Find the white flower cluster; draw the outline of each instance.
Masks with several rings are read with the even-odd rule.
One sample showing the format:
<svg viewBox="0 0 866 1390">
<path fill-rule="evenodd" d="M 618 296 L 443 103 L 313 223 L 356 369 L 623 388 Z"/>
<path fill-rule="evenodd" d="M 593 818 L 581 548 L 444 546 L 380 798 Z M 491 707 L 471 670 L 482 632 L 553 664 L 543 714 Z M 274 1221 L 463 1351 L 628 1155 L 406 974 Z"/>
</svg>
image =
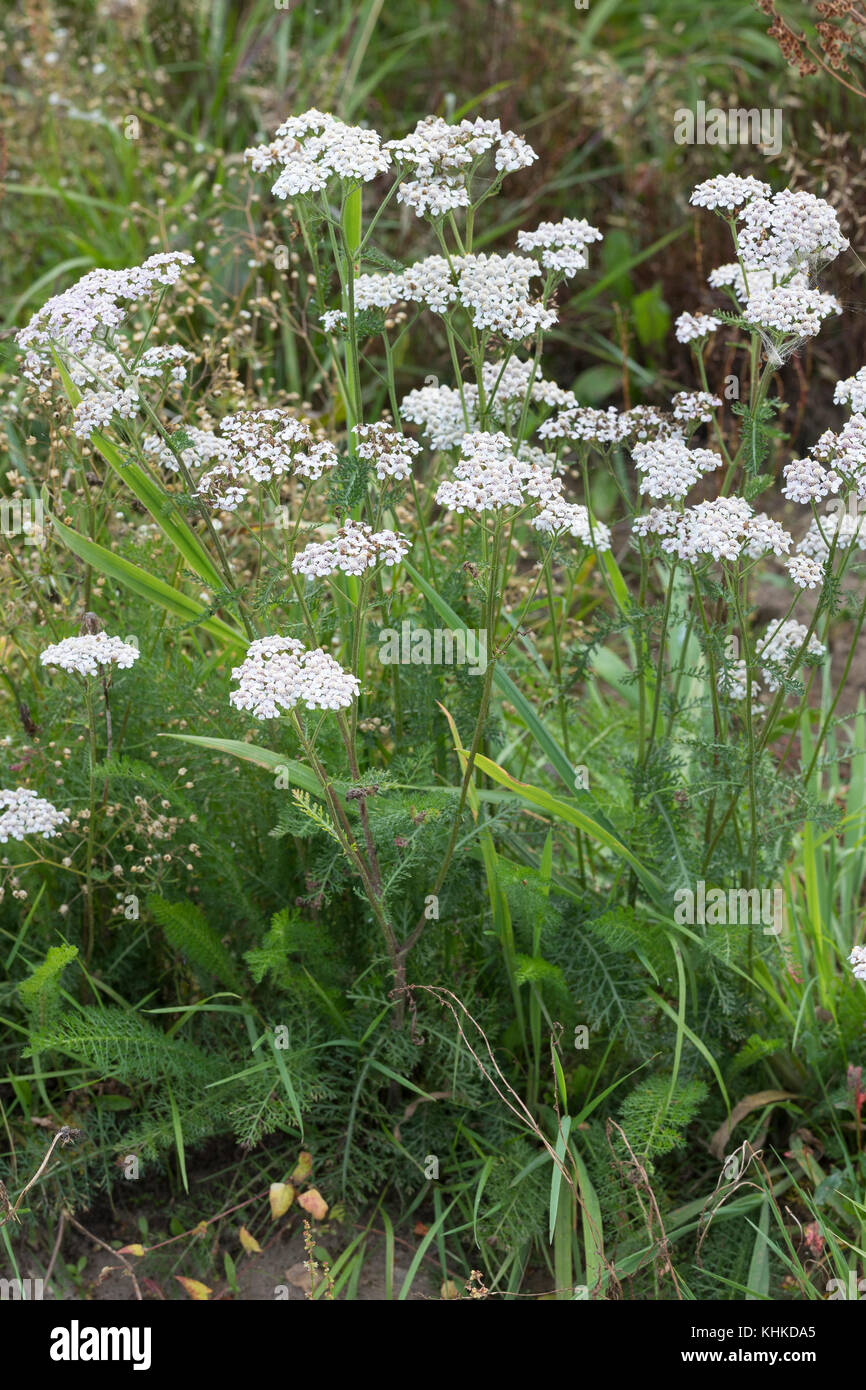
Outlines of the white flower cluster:
<svg viewBox="0 0 866 1390">
<path fill-rule="evenodd" d="M 763 513 L 755 513 L 745 499 L 734 497 L 721 497 L 701 502 L 679 513 L 671 507 L 653 508 L 649 513 L 635 519 L 633 530 L 639 535 L 653 534 L 661 538 L 662 550 L 676 554 L 683 562 L 694 563 L 707 556 L 715 560 L 736 561 L 742 554 L 755 559 L 772 550 L 776 555 L 787 554 L 791 547 L 792 539 L 782 526 Z"/>
<path fill-rule="evenodd" d="M 854 976 L 859 980 L 866 981 L 866 947 L 860 946 L 854 946 L 848 958 L 848 963 L 851 965 Z"/>
<path fill-rule="evenodd" d="M 792 619 L 788 619 L 780 624 L 768 626 L 763 644 L 759 647 L 757 653 L 762 665 L 762 673 L 770 691 L 777 691 L 781 686 L 780 668 L 782 674 L 786 674 L 792 656 L 799 651 L 806 639 L 808 630 L 805 626 Z M 827 648 L 814 636 L 810 636 L 804 656 L 824 657 Z"/>
<path fill-rule="evenodd" d="M 853 412 L 862 413 L 866 410 L 866 367 L 862 367 L 855 375 L 837 382 L 835 387 L 833 399 L 835 404 L 849 404 Z"/>
<path fill-rule="evenodd" d="M 172 345 L 157 345 L 147 348 L 142 354 L 135 367 L 135 376 L 151 379 L 158 379 L 168 372 L 172 382 L 179 384 L 186 380 L 188 373 L 185 363 L 193 356 L 189 350 L 178 344 Z"/>
<path fill-rule="evenodd" d="M 193 257 L 184 251 L 153 254 L 140 266 L 122 270 L 100 269 L 91 271 L 69 289 L 49 299 L 16 336 L 17 345 L 27 353 L 26 374 L 34 381 L 43 381 L 51 360 L 51 346 L 80 357 L 86 354 L 97 338 L 109 335 L 122 324 L 132 305 L 149 298 L 161 287 L 175 284 L 180 276 L 182 267 L 193 263 Z"/>
<path fill-rule="evenodd" d="M 406 481 L 412 476 L 412 459 L 421 452 L 420 444 L 407 437 L 385 422 L 353 426 L 353 432 L 356 437 L 355 451 L 359 457 L 374 464 L 377 478 L 382 481 L 392 478 Z"/>
<path fill-rule="evenodd" d="M 401 183 L 396 197 L 419 215 L 437 217 L 459 207 L 469 207 L 471 199 L 470 179 L 479 161 L 492 152 L 495 171 L 500 175 L 528 166 L 538 157 L 527 143 L 513 132 L 503 132 L 498 119 L 466 119 L 453 125 L 440 117 L 430 116 L 419 121 L 414 130 L 404 138 L 388 142 L 385 147 L 398 165 L 413 169 L 416 179 Z"/>
<path fill-rule="evenodd" d="M 671 401 L 672 413 L 674 421 L 684 423 L 691 423 L 695 422 L 708 423 L 713 419 L 713 410 L 722 407 L 722 400 L 713 394 L 703 391 L 691 392 L 683 391 L 675 394 Z"/>
<path fill-rule="evenodd" d="M 69 637 L 44 649 L 39 656 L 42 665 L 59 667 L 65 671 L 94 676 L 102 674 L 102 669 L 116 663 L 119 669 L 129 669 L 140 656 L 138 648 L 118 637 L 108 635 L 104 632 Z"/>
<path fill-rule="evenodd" d="M 134 418 L 139 408 L 139 396 L 133 386 L 122 389 L 86 391 L 74 408 L 72 430 L 78 439 L 88 439 L 93 431 L 99 431 L 108 427 L 115 413 L 124 419 Z"/>
<path fill-rule="evenodd" d="M 785 484 L 783 494 L 791 500 L 805 503 L 821 500 L 830 492 L 839 492 L 844 482 L 854 487 L 860 497 L 866 497 L 866 416 L 858 413 L 852 415 L 839 432 L 826 431 L 810 449 L 811 459 L 794 460 L 784 468 Z"/>
<path fill-rule="evenodd" d="M 50 838 L 56 835 L 60 826 L 70 820 L 68 810 L 61 811 L 30 789 L 19 787 L 13 790 L 0 789 L 0 808 L 4 808 L 0 814 L 0 843 L 6 844 L 10 839 L 18 841 L 24 840 L 28 835 L 37 834 Z"/>
<path fill-rule="evenodd" d="M 405 537 L 391 530 L 374 532 L 369 525 L 350 520 L 330 539 L 322 543 L 311 543 L 292 559 L 292 571 L 312 577 L 325 577 L 337 571 L 356 576 L 360 576 L 380 564 L 391 567 L 397 565 L 410 549 L 410 544 Z"/>
<path fill-rule="evenodd" d="M 421 427 L 433 450 L 446 450 L 458 447 L 464 435 L 477 427 L 477 419 L 467 394 L 472 388 L 464 386 L 464 398 L 466 402 L 466 416 L 459 390 L 446 385 L 432 386 L 412 389 L 400 402 L 400 411 L 403 419 Z"/>
<path fill-rule="evenodd" d="M 613 407 L 602 409 L 579 407 L 568 407 L 542 423 L 538 430 L 539 437 L 546 440 L 564 439 L 578 443 L 590 443 L 600 450 L 628 442 L 683 438 L 683 430 L 665 414 L 652 406 L 637 406 L 621 413 Z"/>
<path fill-rule="evenodd" d="M 191 470 L 216 460 L 227 460 L 230 454 L 229 443 L 213 432 L 188 425 L 183 425 L 183 433 L 190 442 L 180 450 L 184 465 Z M 142 450 L 147 456 L 155 458 L 166 470 L 176 473 L 180 470 L 177 458 L 167 443 L 157 433 L 143 437 Z"/>
<path fill-rule="evenodd" d="M 682 439 L 670 438 L 636 444 L 632 450 L 632 458 L 636 468 L 641 475 L 639 492 L 656 499 L 665 498 L 682 499 L 703 474 L 714 471 L 721 466 L 723 461 L 720 455 L 711 450 L 703 448 L 690 449 Z"/>
<path fill-rule="evenodd" d="M 538 264 L 531 259 L 511 253 L 504 256 L 482 253 L 462 258 L 458 278 L 459 301 L 471 314 L 473 325 L 480 330 L 490 330 L 517 342 L 538 331 L 550 328 L 556 321 L 556 311 L 530 299 L 530 280 L 540 274 Z"/>
<path fill-rule="evenodd" d="M 391 161 L 388 152 L 382 148 L 379 135 L 374 131 L 346 124 L 330 114 L 311 109 L 298 116 L 290 117 L 277 130 L 273 142 L 247 149 L 244 156 L 256 173 L 278 167 L 280 171 L 272 187 L 273 194 L 281 199 L 324 191 L 333 177 L 354 183 L 370 181 L 388 169 Z"/>
<path fill-rule="evenodd" d="M 526 251 L 540 251 L 541 265 L 546 269 L 556 271 L 569 278 L 588 265 L 587 246 L 603 239 L 601 232 L 583 219 L 566 218 L 559 222 L 543 222 L 533 231 L 518 231 L 517 244 L 520 249 Z"/>
<path fill-rule="evenodd" d="M 583 504 L 570 503 L 559 497 L 554 497 L 531 520 L 530 524 L 538 531 L 552 534 L 566 533 L 579 540 L 588 547 L 594 547 L 597 552 L 611 550 L 611 530 L 603 523 L 593 518 L 591 523 L 588 510 Z"/>
<path fill-rule="evenodd" d="M 354 283 L 355 312 L 373 308 L 387 309 L 400 302 L 415 302 L 436 313 L 444 313 L 457 301 L 469 312 L 475 328 L 494 331 L 511 340 L 520 341 L 540 329 L 547 329 L 557 321 L 555 311 L 530 298 L 530 281 L 542 273 L 535 260 L 512 253 L 504 255 L 481 253 L 447 260 L 440 256 L 430 256 L 399 272 L 360 275 Z M 342 323 L 338 311 L 328 311 L 326 328 Z"/>
<path fill-rule="evenodd" d="M 769 186 L 750 175 L 745 177 L 732 174 L 716 176 L 700 183 L 694 189 L 689 200 L 692 205 L 730 214 L 754 197 L 766 197 L 770 192 Z"/>
<path fill-rule="evenodd" d="M 229 459 L 256 482 L 264 483 L 292 472 L 316 481 L 325 469 L 335 467 L 338 459 L 334 445 L 326 440 L 315 440 L 308 426 L 287 411 L 270 408 L 227 416 L 220 423 L 220 428 L 229 445 Z"/>
<path fill-rule="evenodd" d="M 281 479 L 290 474 L 314 481 L 319 479 L 325 470 L 335 467 L 339 461 L 335 444 L 324 438 L 316 438 L 307 424 L 283 409 L 269 408 L 256 411 L 247 411 L 226 417 L 219 423 L 227 450 L 220 462 L 199 479 L 198 493 L 223 510 L 234 511 L 248 494 L 248 488 L 240 484 L 251 481 L 261 484 Z"/>
<path fill-rule="evenodd" d="M 450 263 L 444 256 L 432 255 L 415 263 L 402 272 L 388 272 L 380 274 L 364 274 L 357 277 L 354 283 L 354 303 L 357 312 L 375 308 L 386 310 L 399 302 L 413 302 L 423 305 L 432 312 L 443 313 L 455 302 L 458 292 L 456 281 L 452 274 L 452 267 L 456 271 L 462 263 L 461 258 L 454 258 Z"/>
<path fill-rule="evenodd" d="M 820 332 L 824 319 L 832 314 L 841 313 L 841 306 L 835 297 L 800 283 L 789 283 L 751 292 L 744 308 L 744 316 L 749 322 L 767 330 L 800 338 L 813 336 Z"/>
<path fill-rule="evenodd" d="M 740 254 L 748 270 L 752 266 L 778 267 L 784 265 L 798 267 L 802 264 L 813 266 L 832 259 L 848 249 L 849 243 L 842 235 L 836 211 L 828 202 L 809 193 L 785 190 L 770 196 L 757 197 L 747 202 L 738 216 L 742 226 L 738 233 Z"/>
<path fill-rule="evenodd" d="M 297 639 L 274 635 L 251 642 L 244 663 L 232 669 L 232 679 L 238 681 L 238 689 L 230 693 L 229 702 L 240 710 L 250 710 L 257 719 L 272 719 L 302 703 L 308 709 L 336 710 L 348 707 L 361 691 L 356 677 L 343 669 L 335 659 L 321 649 L 306 650 Z"/>
<path fill-rule="evenodd" d="M 524 491 L 531 480 L 536 497 L 546 482 L 550 485 L 543 502 L 547 501 L 561 490 L 561 484 L 550 471 L 516 456 L 506 434 L 477 431 L 464 435 L 461 445 L 461 455 L 452 479 L 441 482 L 436 494 L 436 502 L 447 509 L 462 513 L 468 511 L 479 513 L 511 507 L 522 507 L 525 501 Z M 549 474 L 546 480 L 539 477 L 540 472 Z"/>
<path fill-rule="evenodd" d="M 801 589 L 811 589 L 822 583 L 824 576 L 823 566 L 816 560 L 801 553 L 789 557 L 786 562 L 787 571 L 795 586 Z"/>
<path fill-rule="evenodd" d="M 675 325 L 675 336 L 680 343 L 686 344 L 692 341 L 704 339 L 721 326 L 721 320 L 709 315 L 684 313 L 677 318 Z"/>
<path fill-rule="evenodd" d="M 782 491 L 784 496 L 789 500 L 805 504 L 821 500 L 831 492 L 838 492 L 842 484 L 842 478 L 833 470 L 827 470 L 815 459 L 794 459 L 782 469 L 785 481 Z"/>
</svg>

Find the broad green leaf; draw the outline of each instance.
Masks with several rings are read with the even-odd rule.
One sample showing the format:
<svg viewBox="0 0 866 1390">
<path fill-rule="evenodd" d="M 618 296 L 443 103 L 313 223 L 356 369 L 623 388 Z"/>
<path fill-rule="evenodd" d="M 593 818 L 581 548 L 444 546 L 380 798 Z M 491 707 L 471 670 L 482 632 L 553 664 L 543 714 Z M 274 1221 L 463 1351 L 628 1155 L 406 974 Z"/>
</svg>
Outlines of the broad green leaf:
<svg viewBox="0 0 866 1390">
<path fill-rule="evenodd" d="M 289 786 L 296 785 L 318 797 L 322 796 L 322 788 L 317 777 L 308 767 L 278 752 L 238 740 L 204 736 L 169 734 L 161 734 L 157 736 L 184 742 L 229 755 L 275 772 L 284 770 L 289 780 Z M 332 785 L 339 794 L 344 791 L 347 784 L 333 781 Z"/>
</svg>

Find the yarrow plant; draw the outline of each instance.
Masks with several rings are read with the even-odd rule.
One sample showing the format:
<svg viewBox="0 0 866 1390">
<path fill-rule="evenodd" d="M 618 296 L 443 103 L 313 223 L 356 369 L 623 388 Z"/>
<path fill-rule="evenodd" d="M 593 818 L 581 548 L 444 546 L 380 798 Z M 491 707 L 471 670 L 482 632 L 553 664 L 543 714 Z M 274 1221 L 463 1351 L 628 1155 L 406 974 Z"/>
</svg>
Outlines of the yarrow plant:
<svg viewBox="0 0 866 1390">
<path fill-rule="evenodd" d="M 568 1185 L 570 1144 L 619 1144 L 582 1123 L 576 1137 L 551 1120 L 544 1034 L 550 1020 L 593 1007 L 593 1031 L 647 1061 L 666 1049 L 684 1077 L 653 1076 L 621 1132 L 646 1119 L 646 1143 L 631 1154 L 650 1180 L 657 1132 L 675 1105 L 689 1122 L 706 1088 L 698 1069 L 722 1082 L 775 1056 L 775 1029 L 743 1031 L 741 1056 L 721 1066 L 733 991 L 751 980 L 799 1028 L 795 938 L 765 923 L 676 916 L 677 896 L 701 883 L 712 894 L 796 896 L 790 854 L 798 835 L 829 842 L 839 809 L 820 798 L 825 760 L 844 760 L 837 705 L 852 662 L 833 639 L 844 610 L 852 652 L 866 620 L 862 576 L 866 490 L 866 366 L 827 389 L 820 431 L 796 435 L 776 390 L 791 357 L 835 325 L 843 308 L 824 279 L 848 245 L 835 208 L 821 198 L 734 173 L 703 181 L 690 194 L 695 219 L 717 218 L 731 245 L 672 324 L 674 368 L 655 380 L 625 360 L 622 408 L 577 377 L 570 337 L 606 229 L 579 215 L 513 224 L 494 242 L 484 214 L 507 180 L 519 196 L 538 179 L 536 151 L 496 119 L 426 119 L 396 140 L 314 109 L 289 117 L 248 151 L 240 176 L 265 199 L 290 251 L 297 298 L 274 338 L 249 340 L 241 374 L 172 326 L 168 307 L 191 286 L 192 317 L 207 284 L 186 250 L 167 250 L 126 271 L 94 271 L 39 310 L 17 336 L 28 381 L 57 416 L 72 471 L 50 470 L 42 496 L 52 549 L 37 578 L 45 590 L 71 554 L 86 568 L 85 604 L 117 611 L 127 591 L 157 615 L 140 640 L 108 634 L 89 611 L 75 636 L 54 615 L 29 665 L 54 703 L 83 697 L 81 808 L 61 809 L 26 785 L 0 793 L 0 840 L 23 858 L 25 839 L 82 827 L 81 847 L 64 857 L 81 890 L 85 964 L 99 941 L 110 874 L 101 846 L 125 839 L 111 823 L 109 784 L 156 783 L 160 750 L 182 739 L 222 782 L 240 764 L 256 815 L 252 866 L 237 847 L 242 832 L 211 836 L 219 893 L 237 894 L 239 933 L 273 922 L 243 958 L 252 978 L 311 1011 L 271 1073 L 267 1047 L 237 1077 L 269 1086 L 240 1106 L 256 1133 L 300 1127 L 301 1094 L 327 1097 L 331 1081 L 304 1072 L 327 1018 L 359 1077 L 353 1118 L 372 1074 L 393 1108 L 422 1045 L 418 1013 L 434 969 L 472 986 L 492 1014 L 488 982 L 506 982 L 508 1022 L 480 1065 L 529 1070 L 525 1123 Z M 175 904 L 227 992 L 245 997 L 222 934 L 207 932 L 193 901 Z M 171 676 L 172 701 L 151 700 L 154 738 L 123 745 L 138 702 Z M 263 360 L 293 352 L 295 330 L 315 367 L 302 395 L 276 383 L 302 379 Z M 587 1067 L 556 1069 L 557 1103 L 591 1107 Z M 332 984 L 329 917 L 345 922 L 353 985 Z M 825 972 L 866 975 L 852 926 Z M 688 1012 L 698 995 L 716 1033 L 692 1055 Z M 567 1220 L 557 1217 L 557 1259 L 570 1250 L 582 1180 Z M 192 780 L 181 785 L 190 819 L 206 809 Z M 467 1084 L 461 1061 L 438 1096 L 449 1101 Z M 852 814 L 843 853 L 854 863 L 861 830 Z M 161 906 L 153 914 L 170 941 L 179 921 Z M 126 528 L 122 554 L 106 540 L 120 515 Z M 356 1119 L 342 1128 L 348 1173 Z M 248 1027 L 270 1014 L 243 999 Z M 448 995 L 462 1041 L 469 1023 Z M 815 914 L 820 874 L 805 890 Z M 393 1124 L 381 1132 L 411 1154 Z M 37 759 L 15 781 L 40 777 Z"/>
</svg>

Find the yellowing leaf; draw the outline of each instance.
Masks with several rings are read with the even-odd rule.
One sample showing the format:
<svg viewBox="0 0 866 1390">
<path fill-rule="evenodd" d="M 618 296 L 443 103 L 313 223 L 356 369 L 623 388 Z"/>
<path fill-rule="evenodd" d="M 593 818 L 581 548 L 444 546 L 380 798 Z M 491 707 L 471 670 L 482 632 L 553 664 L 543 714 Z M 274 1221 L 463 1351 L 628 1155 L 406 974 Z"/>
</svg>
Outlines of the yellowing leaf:
<svg viewBox="0 0 866 1390">
<path fill-rule="evenodd" d="M 271 1183 L 269 1191 L 269 1200 L 273 1220 L 277 1220 L 287 1212 L 291 1206 L 295 1196 L 295 1188 L 289 1183 Z"/>
<path fill-rule="evenodd" d="M 118 1252 L 120 1254 L 128 1254 L 136 1256 L 144 1256 L 145 1250 L 143 1246 L 139 1242 L 122 1247 Z"/>
<path fill-rule="evenodd" d="M 207 1233 L 208 1225 L 207 1221 L 203 1219 L 195 1227 L 191 1233 L 195 1236 L 202 1236 Z"/>
<path fill-rule="evenodd" d="M 328 1206 L 317 1189 L 312 1188 L 297 1197 L 299 1205 L 312 1216 L 314 1220 L 323 1221 L 328 1211 Z"/>
<path fill-rule="evenodd" d="M 207 1301 L 212 1291 L 210 1287 L 197 1280 L 181 1276 L 174 1276 L 182 1286 L 188 1295 L 195 1301 Z"/>
<path fill-rule="evenodd" d="M 306 1151 L 300 1151 L 297 1164 L 291 1176 L 291 1181 L 296 1185 L 306 1181 L 311 1175 L 313 1168 L 313 1162 L 312 1155 Z"/>
<path fill-rule="evenodd" d="M 444 1300 L 454 1300 L 459 1299 L 460 1295 L 456 1284 L 453 1280 L 449 1279 L 441 1283 L 440 1292 L 440 1297 Z"/>
<path fill-rule="evenodd" d="M 241 1243 L 244 1249 L 249 1253 L 262 1253 L 261 1247 L 258 1242 L 244 1226 L 241 1226 L 239 1233 Z"/>
</svg>

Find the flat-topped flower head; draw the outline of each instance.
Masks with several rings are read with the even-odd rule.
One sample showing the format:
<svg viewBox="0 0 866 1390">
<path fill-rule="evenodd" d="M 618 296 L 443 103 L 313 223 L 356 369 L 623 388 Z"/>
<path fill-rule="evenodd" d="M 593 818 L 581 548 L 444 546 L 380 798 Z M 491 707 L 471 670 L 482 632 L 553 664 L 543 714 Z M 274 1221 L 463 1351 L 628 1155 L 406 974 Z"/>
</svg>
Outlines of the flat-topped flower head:
<svg viewBox="0 0 866 1390">
<path fill-rule="evenodd" d="M 522 406 L 528 390 L 532 401 L 554 408 L 576 407 L 577 403 L 574 393 L 539 375 L 532 360 L 522 360 L 514 355 L 504 362 L 493 360 L 482 363 L 482 380 L 487 411 L 495 416 L 504 416 L 507 406 L 518 403 Z M 478 402 L 478 388 L 465 383 L 463 389 L 465 399 L 468 390 L 472 403 Z"/>
<path fill-rule="evenodd" d="M 272 719 L 301 705 L 310 710 L 337 710 L 349 707 L 360 692 L 358 680 L 323 649 L 308 650 L 296 639 L 274 635 L 251 642 L 244 663 L 232 669 L 232 679 L 238 682 L 238 689 L 230 693 L 229 702 L 240 710 L 249 710 L 258 720 Z"/>
<path fill-rule="evenodd" d="M 817 560 L 800 553 L 789 557 L 786 562 L 786 568 L 791 579 L 795 586 L 801 589 L 812 589 L 823 583 L 824 577 L 823 567 Z"/>
<path fill-rule="evenodd" d="M 336 466 L 339 460 L 335 446 L 329 440 L 316 437 L 306 423 L 283 409 L 268 408 L 255 411 L 247 411 L 225 417 L 219 425 L 227 444 L 227 460 L 236 470 L 258 483 L 266 483 L 293 474 L 315 480 L 321 477 L 323 472 Z"/>
<path fill-rule="evenodd" d="M 836 211 L 828 202 L 809 193 L 785 190 L 771 196 L 751 199 L 738 214 L 741 226 L 738 232 L 740 255 L 747 268 L 764 266 L 775 267 L 786 264 L 798 269 L 801 265 L 813 267 L 833 259 L 848 248 L 849 243 L 841 232 Z"/>
<path fill-rule="evenodd" d="M 842 485 L 842 477 L 832 469 L 827 469 L 815 458 L 793 460 L 783 468 L 784 484 L 782 491 L 784 496 L 789 500 L 805 504 L 821 500 L 829 494 L 838 492 Z"/>
<path fill-rule="evenodd" d="M 121 270 L 97 269 L 89 272 L 72 287 L 48 300 L 16 336 L 17 345 L 27 353 L 26 370 L 31 379 L 38 381 L 44 377 L 50 365 L 51 347 L 82 358 L 99 340 L 111 336 L 123 323 L 133 305 L 152 298 L 160 289 L 175 284 L 180 277 L 183 266 L 193 264 L 193 257 L 187 252 L 175 251 L 152 255 L 142 265 Z"/>
<path fill-rule="evenodd" d="M 766 197 L 770 192 L 770 186 L 751 176 L 741 176 L 733 174 L 719 175 L 699 183 L 692 192 L 689 200 L 690 204 L 729 215 L 744 204 L 757 197 Z"/>
<path fill-rule="evenodd" d="M 93 676 L 102 675 L 109 666 L 115 665 L 120 669 L 129 669 L 140 656 L 139 648 L 115 636 L 110 636 L 104 632 L 95 632 L 69 637 L 44 649 L 39 656 L 42 665 L 58 667 L 64 671 Z"/>
<path fill-rule="evenodd" d="M 241 484 L 243 477 L 241 469 L 230 461 L 226 460 L 217 464 L 200 477 L 196 495 L 203 498 L 216 510 L 233 512 L 241 505 L 249 494 L 249 489 Z"/>
<path fill-rule="evenodd" d="M 169 345 L 155 345 L 144 350 L 135 367 L 135 376 L 148 379 L 158 379 L 167 374 L 173 383 L 179 384 L 186 380 L 188 373 L 186 364 L 193 354 L 179 343 Z"/>
<path fill-rule="evenodd" d="M 403 420 L 418 425 L 434 450 L 446 450 L 458 447 L 464 435 L 478 427 L 474 407 L 477 400 L 477 389 L 473 388 L 472 400 L 467 398 L 465 386 L 463 397 L 458 389 L 443 385 L 414 388 L 404 396 L 400 404 L 400 412 Z"/>
<path fill-rule="evenodd" d="M 603 239 L 602 233 L 583 219 L 567 218 L 555 223 L 547 221 L 543 222 L 533 231 L 520 230 L 516 236 L 519 250 L 539 252 L 541 265 L 546 269 L 555 271 L 569 278 L 588 265 L 587 246 Z"/>
<path fill-rule="evenodd" d="M 359 576 L 381 564 L 388 567 L 396 566 L 410 549 L 410 544 L 405 537 L 391 530 L 373 531 L 369 525 L 350 520 L 325 542 L 308 544 L 292 561 L 292 571 L 314 577 L 325 577 L 337 571 L 347 574 Z"/>
<path fill-rule="evenodd" d="M 506 434 L 477 431 L 464 435 L 461 445 L 461 455 L 452 479 L 441 481 L 435 500 L 449 511 L 481 513 L 511 507 L 521 507 L 528 497 L 541 501 L 543 505 L 561 491 L 561 483 L 550 470 L 532 459 L 518 457 L 513 451 L 511 442 Z"/>
<path fill-rule="evenodd" d="M 586 547 L 593 547 L 598 553 L 611 549 L 611 532 L 605 524 L 595 519 L 590 520 L 588 509 L 583 504 L 571 503 L 558 496 L 548 501 L 529 521 L 534 529 L 544 533 L 570 536 L 581 541 Z"/>
<path fill-rule="evenodd" d="M 458 295 L 460 302 L 468 311 L 475 327 L 480 330 L 488 329 L 510 340 L 520 341 L 552 326 L 557 318 L 555 311 L 530 298 L 530 282 L 542 272 L 534 260 L 511 253 L 504 255 L 480 253 L 462 258 L 458 279 Z"/>
<path fill-rule="evenodd" d="M 279 169 L 271 193 L 282 199 L 324 191 L 331 180 L 337 178 L 350 183 L 368 182 L 389 168 L 391 160 L 375 131 L 348 125 L 332 115 L 313 108 L 298 116 L 290 117 L 277 129 L 274 139 L 269 144 L 248 148 L 243 155 L 255 172 Z"/>
<path fill-rule="evenodd" d="M 104 430 L 111 422 L 115 414 L 124 419 L 133 419 L 138 412 L 140 405 L 138 393 L 134 387 L 84 391 L 80 401 L 74 406 L 72 430 L 78 439 L 89 439 L 92 432 Z"/>
<path fill-rule="evenodd" d="M 672 413 L 674 421 L 687 424 L 708 423 L 713 420 L 713 411 L 723 405 L 721 399 L 714 394 L 704 391 L 689 392 L 683 391 L 675 394 L 671 400 Z"/>
<path fill-rule="evenodd" d="M 748 322 L 771 332 L 799 339 L 816 335 L 820 331 L 825 318 L 842 312 L 841 306 L 835 297 L 799 283 L 778 285 L 750 293 L 742 314 Z"/>
<path fill-rule="evenodd" d="M 636 444 L 632 449 L 632 459 L 640 475 L 639 492 L 655 499 L 671 498 L 680 500 L 690 490 L 702 475 L 720 468 L 723 461 L 720 455 L 711 450 L 702 448 L 690 449 L 682 438 L 669 438 Z"/>
<path fill-rule="evenodd" d="M 10 839 L 20 841 L 33 833 L 49 838 L 56 836 L 61 826 L 69 821 L 69 811 L 61 811 L 30 789 L 19 787 L 13 790 L 0 789 L 0 843 L 7 843 Z"/>
<path fill-rule="evenodd" d="M 730 699 L 737 701 L 746 699 L 749 691 L 748 671 L 745 660 L 739 659 L 732 662 L 720 671 L 717 681 L 717 686 L 720 692 Z M 751 692 L 753 700 L 761 689 L 759 682 L 753 677 L 751 683 Z"/>
<path fill-rule="evenodd" d="M 755 513 L 744 498 L 720 497 L 709 501 L 704 501 L 679 513 L 670 507 L 654 508 L 647 514 L 635 519 L 633 530 L 640 536 L 653 535 L 659 538 L 662 549 L 688 563 L 696 563 L 706 558 L 733 562 L 743 555 L 756 559 L 772 550 L 777 555 L 788 553 L 793 539 L 783 527 L 765 514 Z"/>
<path fill-rule="evenodd" d="M 547 440 L 563 439 L 578 443 L 589 443 L 602 448 L 621 443 L 628 435 L 628 428 L 621 413 L 613 407 L 602 409 L 576 406 L 565 409 L 539 425 L 538 437 Z"/>
<path fill-rule="evenodd" d="M 695 341 L 702 341 L 717 330 L 721 325 L 721 321 L 713 316 L 703 314 L 693 315 L 689 313 L 682 313 L 675 322 L 675 336 L 679 342 L 685 344 Z"/>
<path fill-rule="evenodd" d="M 374 464 L 377 478 L 382 482 L 388 479 L 407 480 L 412 476 L 412 459 L 421 452 L 420 444 L 405 436 L 385 421 L 372 424 L 354 425 L 353 430 L 356 439 L 355 451 L 359 457 Z"/>
<path fill-rule="evenodd" d="M 502 131 L 499 120 L 466 119 L 454 124 L 436 116 L 428 116 L 418 122 L 414 130 L 401 139 L 388 142 L 384 148 L 401 167 L 412 170 L 416 178 L 400 183 L 397 199 L 413 209 L 418 216 L 440 217 L 457 208 L 471 206 L 471 179 L 486 156 L 491 155 L 496 177 L 530 165 L 538 157 L 529 145 L 512 131 Z"/>
</svg>

